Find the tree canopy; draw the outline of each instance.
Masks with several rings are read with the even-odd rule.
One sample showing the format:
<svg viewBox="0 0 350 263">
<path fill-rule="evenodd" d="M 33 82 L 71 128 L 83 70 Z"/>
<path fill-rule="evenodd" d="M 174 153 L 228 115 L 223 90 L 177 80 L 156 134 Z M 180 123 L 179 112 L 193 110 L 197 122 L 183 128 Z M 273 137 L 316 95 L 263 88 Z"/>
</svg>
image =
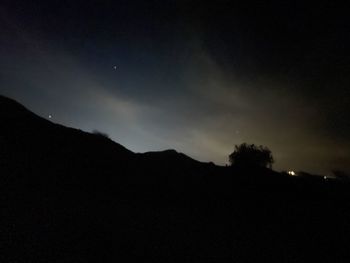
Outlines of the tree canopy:
<svg viewBox="0 0 350 263">
<path fill-rule="evenodd" d="M 272 164 L 275 162 L 273 158 L 272 153 L 268 147 L 260 145 L 260 146 L 244 143 L 239 145 L 235 145 L 235 150 L 229 156 L 229 161 L 231 166 L 257 167 L 263 167 L 272 168 Z"/>
</svg>

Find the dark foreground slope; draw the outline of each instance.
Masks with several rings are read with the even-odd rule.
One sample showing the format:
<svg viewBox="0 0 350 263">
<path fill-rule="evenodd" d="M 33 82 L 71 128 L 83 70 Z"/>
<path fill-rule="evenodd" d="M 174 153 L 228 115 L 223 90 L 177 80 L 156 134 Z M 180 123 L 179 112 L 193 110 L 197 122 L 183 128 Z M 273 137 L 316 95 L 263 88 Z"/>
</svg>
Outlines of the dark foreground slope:
<svg viewBox="0 0 350 263">
<path fill-rule="evenodd" d="M 145 262 L 299 262 L 315 261 L 328 262 L 345 262 L 350 248 L 350 202 L 348 185 L 334 181 L 326 181 L 321 178 L 291 178 L 269 170 L 227 168 L 199 162 L 172 150 L 142 154 L 135 154 L 107 138 L 54 124 L 35 115 L 16 102 L 4 97 L 0 98 L 0 262 L 124 262 L 137 260 Z"/>
</svg>

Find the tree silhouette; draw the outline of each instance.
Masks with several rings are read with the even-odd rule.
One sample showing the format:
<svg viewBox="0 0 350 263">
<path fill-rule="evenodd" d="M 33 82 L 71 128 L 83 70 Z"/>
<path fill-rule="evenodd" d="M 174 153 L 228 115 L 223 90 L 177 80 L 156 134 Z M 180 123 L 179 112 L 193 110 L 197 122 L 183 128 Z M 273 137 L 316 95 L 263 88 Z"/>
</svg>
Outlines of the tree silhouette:
<svg viewBox="0 0 350 263">
<path fill-rule="evenodd" d="M 240 145 L 235 145 L 235 150 L 229 156 L 229 161 L 231 166 L 250 167 L 266 167 L 271 169 L 274 161 L 271 151 L 266 147 L 262 145 L 258 146 L 251 144 L 244 143 Z"/>
<path fill-rule="evenodd" d="M 109 135 L 106 133 L 102 132 L 98 130 L 93 130 L 92 133 L 99 136 L 104 137 L 109 139 Z"/>
</svg>

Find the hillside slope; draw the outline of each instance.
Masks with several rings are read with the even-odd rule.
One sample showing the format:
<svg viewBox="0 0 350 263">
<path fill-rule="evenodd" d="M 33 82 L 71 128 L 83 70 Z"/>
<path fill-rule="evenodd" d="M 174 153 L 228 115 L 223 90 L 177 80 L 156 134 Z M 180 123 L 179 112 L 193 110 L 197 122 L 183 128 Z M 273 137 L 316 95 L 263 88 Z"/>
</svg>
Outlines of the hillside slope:
<svg viewBox="0 0 350 263">
<path fill-rule="evenodd" d="M 0 96 L 0 207 L 1 211 L 0 226 L 0 262 L 126 262 L 136 260 L 151 262 L 253 262 L 261 261 L 286 262 L 303 262 L 314 260 L 344 262 L 350 250 L 348 239 L 350 235 L 350 187 L 346 184 L 321 179 L 291 178 L 267 169 L 243 169 L 216 166 L 210 163 L 201 163 L 173 150 L 136 154 L 105 137 L 58 125 L 39 117 L 11 99 Z"/>
</svg>

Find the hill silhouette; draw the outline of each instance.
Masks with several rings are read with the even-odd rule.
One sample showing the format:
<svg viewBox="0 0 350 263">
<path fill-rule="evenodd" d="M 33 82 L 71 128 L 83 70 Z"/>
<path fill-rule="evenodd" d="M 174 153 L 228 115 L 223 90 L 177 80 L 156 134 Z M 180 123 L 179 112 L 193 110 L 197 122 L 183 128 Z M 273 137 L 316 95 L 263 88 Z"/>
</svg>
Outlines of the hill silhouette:
<svg viewBox="0 0 350 263">
<path fill-rule="evenodd" d="M 0 206 L 1 211 L 0 238 L 0 262 L 104 262 L 141 260 L 147 262 L 254 262 L 258 261 L 299 262 L 315 260 L 344 262 L 350 252 L 348 241 L 350 230 L 350 188 L 348 183 L 334 180 L 325 180 L 321 177 L 293 177 L 261 167 L 223 167 L 197 161 L 172 149 L 160 152 L 134 153 L 104 136 L 85 132 L 53 123 L 36 115 L 14 100 L 0 96 Z"/>
</svg>

